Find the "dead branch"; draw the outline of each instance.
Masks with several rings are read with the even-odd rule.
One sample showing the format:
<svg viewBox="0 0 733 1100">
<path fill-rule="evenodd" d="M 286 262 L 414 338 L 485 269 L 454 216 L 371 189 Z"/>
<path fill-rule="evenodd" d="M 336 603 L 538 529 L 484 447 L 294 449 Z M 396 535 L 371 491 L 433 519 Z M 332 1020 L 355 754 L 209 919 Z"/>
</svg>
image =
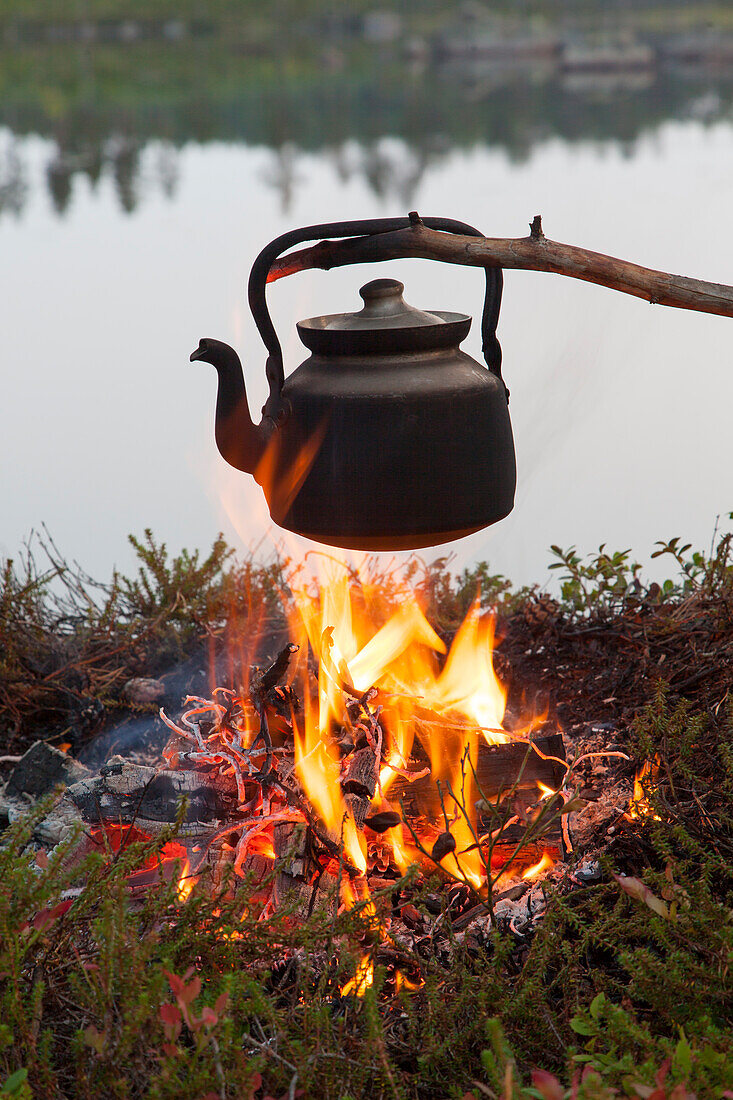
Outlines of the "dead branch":
<svg viewBox="0 0 733 1100">
<path fill-rule="evenodd" d="M 410 257 L 432 259 L 460 265 L 543 271 L 591 282 L 662 305 L 733 317 L 733 286 L 684 277 L 648 268 L 614 257 L 554 241 L 544 236 L 540 216 L 536 215 L 531 224 L 529 236 L 517 239 L 472 237 L 428 229 L 416 215 L 411 215 L 412 225 L 400 230 L 333 241 L 322 241 L 313 246 L 295 251 L 276 260 L 270 268 L 267 281 L 272 282 L 289 275 L 313 268 L 328 270 L 335 267 Z"/>
</svg>

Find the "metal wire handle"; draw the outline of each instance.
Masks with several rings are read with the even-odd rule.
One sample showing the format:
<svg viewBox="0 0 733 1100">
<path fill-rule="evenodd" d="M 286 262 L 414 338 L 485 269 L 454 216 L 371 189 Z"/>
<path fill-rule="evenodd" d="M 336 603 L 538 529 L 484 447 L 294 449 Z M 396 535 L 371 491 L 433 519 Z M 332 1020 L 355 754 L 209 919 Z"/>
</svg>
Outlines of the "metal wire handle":
<svg viewBox="0 0 733 1100">
<path fill-rule="evenodd" d="M 284 408 L 281 393 L 285 378 L 284 373 L 282 349 L 269 312 L 266 299 L 267 276 L 274 260 L 287 250 L 298 244 L 314 240 L 376 235 L 408 228 L 413 223 L 416 214 L 409 217 L 361 220 L 327 223 L 292 230 L 274 239 L 260 252 L 252 266 L 248 287 L 248 300 L 253 317 L 268 352 L 266 371 L 269 387 L 269 395 L 262 412 L 277 422 L 283 416 Z M 501 267 L 485 267 L 486 289 L 482 318 L 482 351 L 488 370 L 501 379 L 508 402 L 509 394 L 501 374 L 502 351 L 496 334 L 503 287 L 503 273 Z M 420 219 L 424 225 L 431 229 L 463 235 L 480 237 L 485 235 L 468 224 L 450 219 L 425 217 Z"/>
</svg>

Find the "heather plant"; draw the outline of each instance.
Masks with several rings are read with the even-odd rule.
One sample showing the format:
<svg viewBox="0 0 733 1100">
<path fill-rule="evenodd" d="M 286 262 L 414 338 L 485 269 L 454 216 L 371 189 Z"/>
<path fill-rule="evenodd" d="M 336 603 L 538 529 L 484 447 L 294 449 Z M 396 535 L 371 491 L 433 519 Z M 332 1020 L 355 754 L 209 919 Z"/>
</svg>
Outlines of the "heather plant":
<svg viewBox="0 0 733 1100">
<path fill-rule="evenodd" d="M 149 527 L 141 540 L 131 534 L 129 540 L 140 562 L 136 577 L 120 579 L 120 591 L 128 617 L 153 618 L 165 612 L 168 617 L 195 623 L 210 619 L 211 605 L 217 601 L 223 581 L 224 566 L 234 553 L 219 534 L 208 555 L 202 561 L 199 551 L 183 550 L 172 559 L 164 542 L 157 543 Z"/>
<path fill-rule="evenodd" d="M 565 570 L 560 580 L 562 600 L 571 612 L 578 614 L 590 613 L 610 615 L 619 609 L 631 594 L 637 594 L 643 591 L 639 579 L 641 564 L 630 559 L 630 550 L 611 552 L 602 543 L 597 554 L 590 555 L 584 562 L 578 554 L 575 547 L 564 550 L 555 545 L 551 546 L 551 553 L 560 560 L 549 565 L 550 570 Z"/>
<path fill-rule="evenodd" d="M 133 676 L 157 676 L 210 646 L 226 649 L 228 635 L 257 637 L 283 629 L 284 559 L 261 564 L 249 559 L 233 562 L 233 552 L 219 536 L 207 557 L 185 550 L 175 556 L 147 530 L 143 540 L 130 536 L 140 564 L 133 578 L 115 573 L 109 585 L 96 582 L 77 565 L 66 562 L 46 531 L 32 539 L 19 561 L 6 560 L 0 574 L 0 731 L 27 740 L 37 729 L 62 739 L 94 732 L 104 711 L 114 712 L 131 707 L 121 694 L 126 682 Z"/>
</svg>

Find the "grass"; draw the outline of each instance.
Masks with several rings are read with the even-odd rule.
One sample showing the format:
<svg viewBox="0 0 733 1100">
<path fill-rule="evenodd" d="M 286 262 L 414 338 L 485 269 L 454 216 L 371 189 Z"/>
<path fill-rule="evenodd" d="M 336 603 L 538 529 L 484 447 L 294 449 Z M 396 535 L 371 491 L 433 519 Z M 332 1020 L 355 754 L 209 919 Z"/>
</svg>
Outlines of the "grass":
<svg viewBox="0 0 733 1100">
<path fill-rule="evenodd" d="M 165 878 L 140 901 L 131 903 L 125 877 L 153 854 L 151 845 L 131 844 L 116 854 L 101 851 L 75 866 L 69 857 L 71 842 L 46 856 L 30 844 L 33 816 L 5 831 L 0 859 L 0 1094 L 22 1097 L 290 1097 L 356 1098 L 579 1097 L 720 1098 L 733 1091 L 733 1001 L 729 971 L 733 934 L 733 709 L 729 695 L 733 565 L 730 535 L 722 535 L 710 555 L 696 554 L 676 540 L 659 546 L 678 574 L 668 585 L 646 585 L 629 554 L 601 551 L 588 560 L 557 548 L 562 594 L 557 601 L 538 589 L 515 591 L 484 564 L 456 579 L 445 561 L 413 574 L 432 622 L 448 637 L 478 589 L 485 605 L 499 605 L 504 657 L 540 682 L 550 646 L 554 664 L 546 676 L 574 715 L 596 717 L 594 692 L 607 691 L 602 676 L 625 676 L 627 696 L 616 707 L 624 750 L 637 759 L 657 761 L 648 793 L 654 814 L 622 826 L 602 852 L 602 881 L 552 895 L 545 919 L 527 940 L 494 929 L 486 941 L 456 933 L 449 952 L 423 959 L 424 986 L 396 994 L 383 967 L 363 998 L 338 993 L 372 943 L 360 915 L 317 913 L 304 924 L 282 911 L 262 922 L 248 909 L 246 888 L 231 898 L 192 897 L 184 904 Z M 237 562 L 220 539 L 209 554 L 172 555 L 148 533 L 137 542 L 139 574 L 100 586 L 65 564 L 47 539 L 43 568 L 32 554 L 5 566 L 0 594 L 0 709 L 5 751 L 20 751 L 40 733 L 67 738 L 80 702 L 101 701 L 101 726 L 116 722 L 126 705 L 122 688 L 130 675 L 155 674 L 205 654 L 243 678 L 250 655 L 231 663 L 231 639 L 248 631 L 273 650 L 283 638 L 286 562 Z M 398 903 L 408 900 L 420 910 L 432 884 L 412 877 L 400 885 Z M 554 668 L 572 659 L 574 676 L 564 684 Z M 392 891 L 376 899 L 383 913 L 395 902 Z M 76 720 L 77 744 L 91 734 Z M 708 673 L 679 690 L 700 669 Z"/>
</svg>

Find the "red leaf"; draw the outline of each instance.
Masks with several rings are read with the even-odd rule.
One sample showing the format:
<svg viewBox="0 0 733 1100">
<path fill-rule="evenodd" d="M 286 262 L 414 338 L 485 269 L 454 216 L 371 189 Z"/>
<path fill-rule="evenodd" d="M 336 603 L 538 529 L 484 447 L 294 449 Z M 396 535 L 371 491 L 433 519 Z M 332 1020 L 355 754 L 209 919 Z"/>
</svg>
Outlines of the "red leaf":
<svg viewBox="0 0 733 1100">
<path fill-rule="evenodd" d="M 666 903 L 655 896 L 651 890 L 638 878 L 631 876 L 626 876 L 613 874 L 612 876 L 627 895 L 647 905 L 652 911 L 666 919 L 671 919 L 670 910 Z"/>
<path fill-rule="evenodd" d="M 178 995 L 178 999 L 186 1005 L 190 1005 L 199 995 L 201 991 L 201 979 L 197 976 L 188 984 L 184 988 L 182 992 Z"/>
<path fill-rule="evenodd" d="M 262 1076 L 258 1072 L 252 1079 L 250 1087 L 249 1100 L 254 1100 L 255 1094 L 257 1092 L 262 1088 Z"/>
<path fill-rule="evenodd" d="M 556 1077 L 547 1071 L 540 1069 L 534 1069 L 531 1074 L 533 1086 L 541 1093 L 544 1100 L 563 1100 L 564 1094 L 564 1089 Z"/>
<path fill-rule="evenodd" d="M 184 987 L 184 981 L 176 975 L 166 970 L 162 971 L 168 979 L 170 985 L 173 993 L 177 998 Z"/>
<path fill-rule="evenodd" d="M 181 1021 L 181 1013 L 179 1007 L 172 1003 L 166 1003 L 160 1006 L 160 1019 L 166 1024 L 173 1026 Z"/>
<path fill-rule="evenodd" d="M 32 922 L 33 926 L 38 932 L 48 927 L 71 908 L 73 900 L 66 900 L 49 909 L 43 909 L 35 916 Z"/>
<path fill-rule="evenodd" d="M 84 1032 L 84 1038 L 86 1043 L 96 1051 L 97 1055 L 101 1055 L 104 1049 L 107 1040 L 107 1036 L 106 1032 L 100 1032 L 95 1025 L 89 1025 Z"/>
<path fill-rule="evenodd" d="M 224 992 L 219 996 L 215 1002 L 214 1008 L 217 1013 L 220 1014 L 223 1012 L 228 1002 L 229 997 L 228 993 Z"/>
<path fill-rule="evenodd" d="M 213 1027 L 218 1021 L 218 1015 L 214 1010 L 209 1007 L 204 1007 L 201 1014 L 200 1022 L 206 1026 Z"/>
<path fill-rule="evenodd" d="M 163 1043 L 161 1047 L 162 1051 L 169 1057 L 176 1057 L 180 1053 L 179 1048 L 172 1044 L 168 1043 Z"/>
<path fill-rule="evenodd" d="M 663 1086 L 671 1064 L 671 1059 L 667 1058 L 661 1065 L 655 1076 L 655 1082 L 659 1087 Z"/>
</svg>

